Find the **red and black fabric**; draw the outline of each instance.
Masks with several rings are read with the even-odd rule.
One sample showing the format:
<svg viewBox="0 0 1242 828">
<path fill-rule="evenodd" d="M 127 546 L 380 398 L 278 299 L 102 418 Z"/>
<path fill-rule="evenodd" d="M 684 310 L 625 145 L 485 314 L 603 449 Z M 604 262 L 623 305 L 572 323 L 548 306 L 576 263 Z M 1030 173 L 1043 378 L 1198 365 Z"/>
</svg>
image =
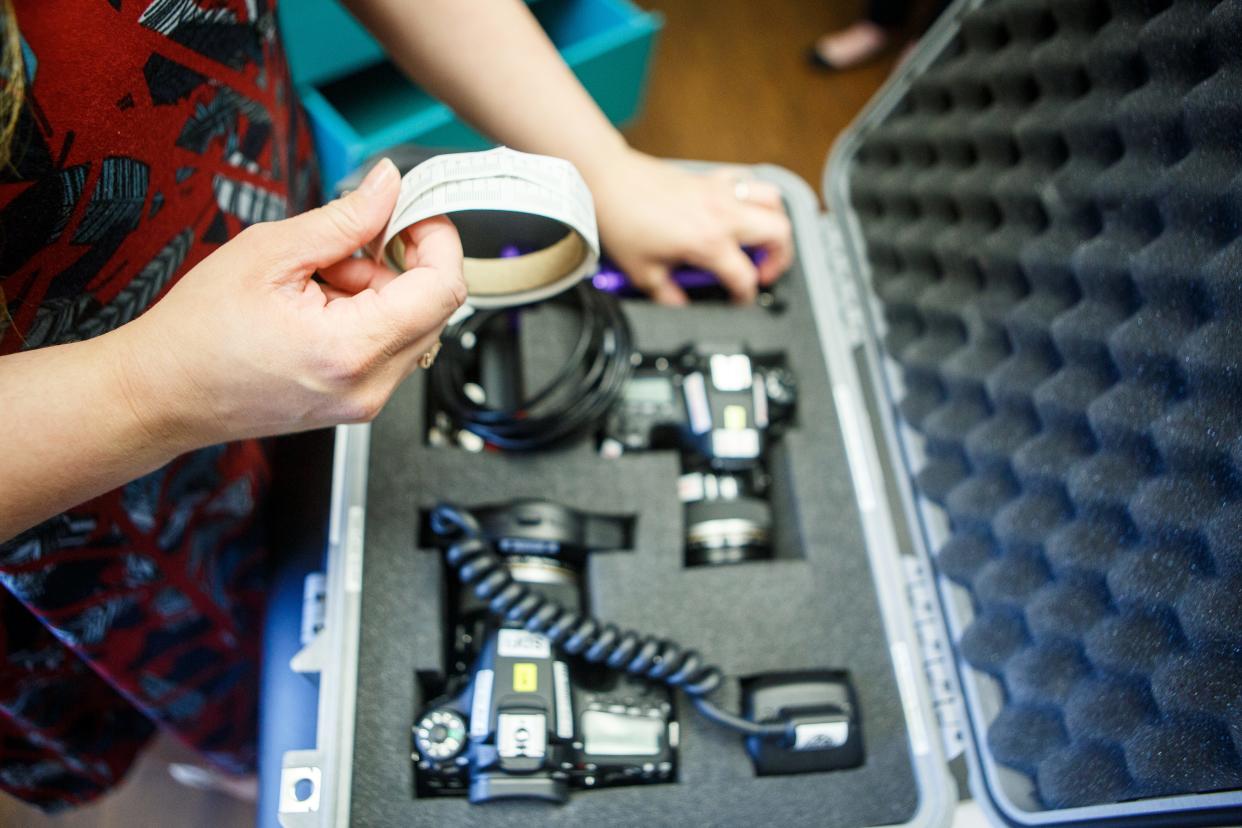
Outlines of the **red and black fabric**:
<svg viewBox="0 0 1242 828">
<path fill-rule="evenodd" d="M 310 138 L 290 85 L 270 0 L 18 0 L 16 10 L 29 83 L 9 169 L 0 170 L 0 355 L 102 335 L 138 316 L 204 257 L 249 224 L 305 210 L 315 189 Z M 194 451 L 152 474 L 47 521 L 0 546 L 0 788 L 49 810 L 88 800 L 117 783 L 156 726 L 170 731 L 225 769 L 242 772 L 254 767 L 258 633 L 265 588 L 261 511 L 270 471 L 260 442 L 249 441 Z"/>
</svg>

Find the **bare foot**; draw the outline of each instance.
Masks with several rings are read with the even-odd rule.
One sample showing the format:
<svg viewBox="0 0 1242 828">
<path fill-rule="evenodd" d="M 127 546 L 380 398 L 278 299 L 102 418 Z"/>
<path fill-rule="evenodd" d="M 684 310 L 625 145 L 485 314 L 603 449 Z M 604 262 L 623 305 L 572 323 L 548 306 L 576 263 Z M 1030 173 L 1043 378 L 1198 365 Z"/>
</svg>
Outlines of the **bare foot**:
<svg viewBox="0 0 1242 828">
<path fill-rule="evenodd" d="M 822 64 L 829 68 L 841 70 L 853 68 L 867 62 L 881 53 L 889 43 L 889 33 L 883 28 L 868 20 L 860 20 L 844 29 L 824 35 L 817 40 L 814 47 L 814 53 Z"/>
</svg>

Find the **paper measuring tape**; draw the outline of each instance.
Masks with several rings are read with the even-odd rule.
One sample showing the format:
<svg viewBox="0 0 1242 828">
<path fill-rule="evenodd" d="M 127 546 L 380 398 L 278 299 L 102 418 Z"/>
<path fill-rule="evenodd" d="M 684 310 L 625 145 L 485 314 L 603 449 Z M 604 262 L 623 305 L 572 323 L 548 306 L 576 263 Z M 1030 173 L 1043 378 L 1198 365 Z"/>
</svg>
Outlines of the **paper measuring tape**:
<svg viewBox="0 0 1242 828">
<path fill-rule="evenodd" d="M 370 252 L 398 271 L 404 270 L 405 251 L 401 231 L 426 218 L 447 213 L 461 234 L 465 257 L 463 269 L 469 295 L 468 304 L 484 308 L 518 305 L 538 301 L 559 293 L 595 271 L 601 250 L 591 193 L 574 165 L 562 159 L 525 153 L 502 147 L 486 151 L 437 155 L 420 164 L 404 175 L 396 207 L 380 242 Z"/>
</svg>

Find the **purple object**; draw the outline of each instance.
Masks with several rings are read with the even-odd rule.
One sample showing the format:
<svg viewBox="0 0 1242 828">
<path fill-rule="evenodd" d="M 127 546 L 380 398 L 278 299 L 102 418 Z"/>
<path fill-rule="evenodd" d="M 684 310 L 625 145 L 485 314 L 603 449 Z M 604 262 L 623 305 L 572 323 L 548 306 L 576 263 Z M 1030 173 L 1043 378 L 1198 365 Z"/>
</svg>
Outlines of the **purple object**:
<svg viewBox="0 0 1242 828">
<path fill-rule="evenodd" d="M 592 278 L 593 286 L 602 291 L 625 297 L 642 296 L 643 292 L 634 286 L 629 277 L 610 260 L 606 258 L 601 260 L 599 271 Z M 720 281 L 714 273 L 700 268 L 684 266 L 673 270 L 671 276 L 674 282 L 685 291 L 691 292 L 720 287 Z M 766 252 L 761 248 L 743 248 L 745 252 L 754 264 L 759 265 L 766 257 Z"/>
<path fill-rule="evenodd" d="M 643 291 L 636 287 L 625 273 L 608 258 L 601 258 L 598 272 L 592 278 L 592 284 L 598 290 L 623 297 L 639 297 L 644 295 Z M 720 287 L 720 281 L 714 273 L 704 269 L 687 266 L 682 266 L 673 270 L 671 276 L 676 285 L 690 293 Z M 761 248 L 743 248 L 744 252 L 756 266 L 762 263 L 766 257 L 766 251 Z M 507 258 L 523 255 L 522 249 L 515 245 L 506 245 L 500 252 L 500 257 Z"/>
</svg>

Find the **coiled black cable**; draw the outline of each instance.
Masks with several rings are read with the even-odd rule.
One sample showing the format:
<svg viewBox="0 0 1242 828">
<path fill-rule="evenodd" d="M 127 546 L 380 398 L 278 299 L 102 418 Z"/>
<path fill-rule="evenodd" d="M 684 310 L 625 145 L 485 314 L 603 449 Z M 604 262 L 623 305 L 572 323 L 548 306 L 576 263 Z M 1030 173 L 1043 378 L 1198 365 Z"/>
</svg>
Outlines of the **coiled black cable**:
<svg viewBox="0 0 1242 828">
<path fill-rule="evenodd" d="M 463 342 L 477 337 L 484 326 L 502 310 L 477 311 L 443 333 L 445 348 L 431 370 L 430 381 L 435 400 L 454 423 L 502 450 L 529 451 L 545 447 L 591 428 L 608 413 L 621 394 L 634 368 L 631 359 L 634 350 L 630 328 L 616 297 L 591 288 L 585 281 L 555 300 L 578 308 L 582 322 L 574 348 L 561 371 L 538 392 L 519 402 L 513 410 L 502 410 L 470 399 L 465 392 L 470 349 Z"/>
<path fill-rule="evenodd" d="M 791 723 L 758 723 L 719 708 L 707 697 L 721 686 L 724 677 L 718 667 L 705 663 L 697 652 L 674 643 L 619 628 L 568 609 L 515 580 L 491 543 L 486 539 L 476 518 L 467 510 L 448 504 L 439 504 L 431 513 L 431 530 L 450 541 L 445 557 L 464 585 L 471 586 L 493 615 L 548 637 L 552 644 L 570 655 L 681 689 L 703 716 L 720 725 L 748 736 L 793 741 Z"/>
</svg>

